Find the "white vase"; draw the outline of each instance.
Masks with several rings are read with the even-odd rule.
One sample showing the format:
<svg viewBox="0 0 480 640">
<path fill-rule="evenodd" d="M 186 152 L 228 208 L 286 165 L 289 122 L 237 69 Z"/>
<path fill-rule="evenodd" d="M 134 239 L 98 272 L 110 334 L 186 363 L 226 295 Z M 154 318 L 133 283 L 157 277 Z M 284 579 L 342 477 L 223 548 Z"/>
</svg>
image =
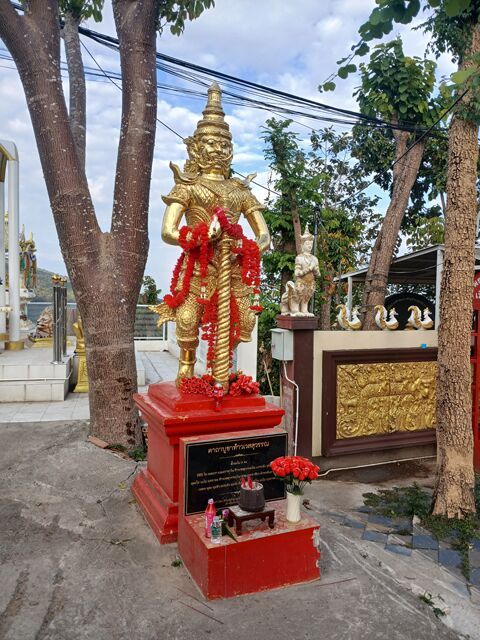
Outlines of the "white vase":
<svg viewBox="0 0 480 640">
<path fill-rule="evenodd" d="M 301 515 L 300 508 L 303 496 L 299 494 L 294 494 L 287 491 L 287 500 L 286 517 L 287 521 L 294 523 L 301 521 Z"/>
</svg>

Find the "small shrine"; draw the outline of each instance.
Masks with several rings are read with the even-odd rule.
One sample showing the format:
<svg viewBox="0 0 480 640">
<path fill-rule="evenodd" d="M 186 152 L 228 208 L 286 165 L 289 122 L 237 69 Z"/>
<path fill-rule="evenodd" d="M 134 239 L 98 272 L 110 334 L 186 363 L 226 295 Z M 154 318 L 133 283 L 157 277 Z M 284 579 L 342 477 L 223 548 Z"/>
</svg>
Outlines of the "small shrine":
<svg viewBox="0 0 480 640">
<path fill-rule="evenodd" d="M 232 371 L 233 353 L 239 343 L 250 341 L 259 310 L 260 256 L 269 246 L 270 235 L 262 214 L 263 205 L 253 196 L 249 184 L 255 173 L 244 179 L 229 177 L 233 154 L 232 137 L 222 108 L 220 87 L 215 82 L 209 87 L 206 107 L 193 135 L 184 140 L 189 157 L 183 169 L 170 163 L 175 185 L 163 199 L 166 205 L 162 228 L 162 240 L 182 249 L 173 273 L 170 291 L 161 304 L 151 307 L 159 316 L 159 324 L 174 320 L 180 355 L 176 380 L 149 385 L 148 393 L 134 397 L 148 428 L 148 466 L 136 477 L 132 490 L 159 543 L 177 542 L 183 563 L 207 598 L 223 598 L 318 579 L 318 523 L 305 514 L 294 519 L 284 497 L 294 493 L 298 509 L 302 493 L 298 478 L 304 483 L 316 477 L 315 466 L 300 458 L 292 460 L 288 473 L 273 462 L 287 459 L 287 434 L 279 427 L 284 411 L 261 397 L 257 382 L 240 371 Z M 207 372 L 202 376 L 195 375 L 196 357 L 200 339 L 207 343 Z M 242 215 L 253 231 L 255 241 L 246 237 L 239 223 Z M 305 300 L 296 288 L 290 300 L 304 310 Z M 305 238 L 306 255 L 310 238 L 307 230 Z"/>
</svg>

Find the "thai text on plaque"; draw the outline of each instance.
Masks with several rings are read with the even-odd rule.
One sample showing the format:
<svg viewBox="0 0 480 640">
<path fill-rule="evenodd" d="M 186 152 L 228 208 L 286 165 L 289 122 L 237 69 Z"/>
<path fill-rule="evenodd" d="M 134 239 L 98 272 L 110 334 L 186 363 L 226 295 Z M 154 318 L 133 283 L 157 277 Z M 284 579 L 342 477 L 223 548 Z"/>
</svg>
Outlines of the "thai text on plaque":
<svg viewBox="0 0 480 640">
<path fill-rule="evenodd" d="M 210 441 L 197 443 L 187 443 L 185 451 L 185 516 L 204 511 L 209 498 L 213 498 L 217 508 L 237 504 L 241 477 L 250 475 L 252 479 L 263 484 L 266 501 L 281 499 L 285 497 L 284 486 L 273 474 L 269 466 L 270 461 L 286 454 L 287 442 L 287 435 L 285 432 L 265 435 L 225 439 L 215 439 Z"/>
</svg>

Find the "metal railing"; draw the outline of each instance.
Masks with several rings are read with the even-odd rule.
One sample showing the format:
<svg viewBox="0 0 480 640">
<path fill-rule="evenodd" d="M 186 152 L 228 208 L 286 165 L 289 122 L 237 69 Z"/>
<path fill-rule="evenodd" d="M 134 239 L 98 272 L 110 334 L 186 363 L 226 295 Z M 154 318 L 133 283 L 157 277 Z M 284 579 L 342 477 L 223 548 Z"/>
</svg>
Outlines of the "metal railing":
<svg viewBox="0 0 480 640">
<path fill-rule="evenodd" d="M 167 340 L 167 322 L 159 328 L 156 326 L 158 321 L 158 315 L 148 309 L 148 305 L 137 305 L 136 312 L 134 332 L 135 340 L 156 340 L 163 341 Z M 52 301 L 35 301 L 27 303 L 26 308 L 27 318 L 35 325 L 43 310 L 47 307 L 52 307 Z M 72 325 L 76 320 L 76 303 L 66 302 L 65 311 L 63 318 L 65 325 L 65 347 L 66 345 L 66 335 L 73 335 Z"/>
<path fill-rule="evenodd" d="M 67 356 L 67 297 L 66 280 L 59 278 L 54 281 L 53 288 L 53 359 L 52 364 L 63 364 L 63 356 Z"/>
</svg>

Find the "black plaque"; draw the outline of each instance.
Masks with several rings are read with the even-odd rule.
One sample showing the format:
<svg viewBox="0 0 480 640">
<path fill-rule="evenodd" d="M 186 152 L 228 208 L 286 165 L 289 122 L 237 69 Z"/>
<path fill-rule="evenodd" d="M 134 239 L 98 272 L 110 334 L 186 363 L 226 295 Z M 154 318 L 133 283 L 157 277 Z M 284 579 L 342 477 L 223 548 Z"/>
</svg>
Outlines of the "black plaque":
<svg viewBox="0 0 480 640">
<path fill-rule="evenodd" d="M 284 483 L 275 477 L 268 465 L 275 458 L 286 455 L 287 445 L 287 433 L 276 433 L 260 436 L 243 437 L 232 439 L 216 439 L 206 442 L 186 444 L 185 459 L 185 514 L 190 515 L 205 511 L 209 497 L 213 498 L 217 509 L 238 503 L 238 496 L 241 477 L 251 477 L 264 485 L 265 497 L 266 501 L 278 500 L 285 497 Z"/>
</svg>

